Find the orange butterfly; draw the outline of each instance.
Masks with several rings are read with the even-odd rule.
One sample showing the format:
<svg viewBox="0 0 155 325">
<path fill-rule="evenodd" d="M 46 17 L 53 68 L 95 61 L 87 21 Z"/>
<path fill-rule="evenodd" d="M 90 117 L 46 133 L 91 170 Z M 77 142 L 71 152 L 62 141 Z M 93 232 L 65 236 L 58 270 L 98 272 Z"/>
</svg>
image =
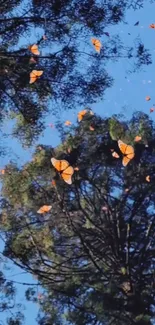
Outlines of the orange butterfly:
<svg viewBox="0 0 155 325">
<path fill-rule="evenodd" d="M 150 176 L 148 176 L 150 175 L 146 176 L 146 181 L 149 182 L 150 182 Z"/>
<path fill-rule="evenodd" d="M 149 28 L 155 29 L 155 24 L 151 24 L 150 26 L 149 24 Z"/>
<path fill-rule="evenodd" d="M 5 173 L 5 169 L 0 169 L 0 172 L 3 176 Z"/>
<path fill-rule="evenodd" d="M 36 55 L 40 55 L 40 53 L 38 49 L 38 46 L 35 44 L 31 46 L 29 46 L 29 50 L 34 54 Z"/>
<path fill-rule="evenodd" d="M 153 107 L 151 108 L 150 109 L 150 113 L 154 112 L 155 108 Z"/>
<path fill-rule="evenodd" d="M 146 101 L 149 101 L 151 99 L 150 96 L 146 96 L 145 100 L 146 98 Z"/>
<path fill-rule="evenodd" d="M 65 160 L 58 160 L 54 158 L 51 158 L 51 162 L 52 164 L 55 168 L 60 174 L 63 180 L 68 184 L 72 184 L 72 180 L 71 178 L 74 173 L 74 170 L 72 166 L 70 166 L 69 162 Z"/>
<path fill-rule="evenodd" d="M 118 140 L 118 144 L 119 148 L 123 155 L 124 156 L 122 162 L 123 166 L 127 166 L 127 165 L 134 157 L 135 156 L 134 149 L 132 146 L 126 144 L 120 140 Z"/>
<path fill-rule="evenodd" d="M 101 43 L 98 39 L 92 38 L 91 41 L 95 49 L 99 54 L 102 46 Z"/>
<path fill-rule="evenodd" d="M 134 140 L 136 142 L 138 142 L 142 139 L 141 136 L 136 136 Z"/>
<path fill-rule="evenodd" d="M 66 126 L 70 126 L 72 123 L 68 120 L 64 123 Z"/>
<path fill-rule="evenodd" d="M 37 212 L 37 213 L 42 214 L 50 211 L 52 207 L 52 206 L 47 205 L 43 205 Z"/>
<path fill-rule="evenodd" d="M 30 74 L 30 79 L 29 83 L 31 84 L 35 82 L 43 73 L 43 71 L 33 70 L 32 71 Z"/>
<path fill-rule="evenodd" d="M 78 115 L 78 121 L 80 122 L 83 118 L 84 116 L 87 112 L 87 110 L 83 110 L 79 112 Z"/>
</svg>

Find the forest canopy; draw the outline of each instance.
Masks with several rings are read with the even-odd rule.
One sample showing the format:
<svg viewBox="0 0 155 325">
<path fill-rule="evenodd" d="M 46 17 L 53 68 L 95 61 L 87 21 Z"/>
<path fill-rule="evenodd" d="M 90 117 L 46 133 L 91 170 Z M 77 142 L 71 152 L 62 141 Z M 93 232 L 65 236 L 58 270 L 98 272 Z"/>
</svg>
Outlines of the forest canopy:
<svg viewBox="0 0 155 325">
<path fill-rule="evenodd" d="M 2 0 L 0 10 L 0 130 L 1 134 L 0 151 L 0 241 L 1 245 L 0 258 L 0 325 L 32 325 L 37 312 L 36 325 L 153 325 L 155 321 L 155 273 L 154 262 L 155 196 L 154 192 L 155 178 L 155 132 L 153 94 L 153 84 L 151 80 L 143 80 L 143 73 L 136 79 L 132 78 L 137 72 L 148 72 L 153 64 L 154 51 L 150 45 L 150 35 L 154 35 L 155 22 L 151 21 L 151 12 L 147 20 L 145 9 L 155 1 L 134 0 L 45 0 Z M 32 303 L 32 320 L 28 308 L 28 302 Z M 23 291 L 24 299 L 20 298 Z"/>
<path fill-rule="evenodd" d="M 107 62 L 125 59 L 132 61 L 134 69 L 138 69 L 144 65 L 148 65 L 152 63 L 151 55 L 138 36 L 132 46 L 127 46 L 122 41 L 121 36 L 115 33 L 111 35 L 108 31 L 110 27 L 124 21 L 126 12 L 131 6 L 135 9 L 141 8 L 143 1 L 134 1 L 117 0 L 110 2 L 105 1 L 87 0 L 81 2 L 68 0 L 44 1 L 34 1 L 27 2 L 26 5 L 24 1 L 2 1 L 1 7 L 0 24 L 0 32 L 1 36 L 0 43 L 0 56 L 1 76 L 0 85 L 1 107 L 0 120 L 9 119 L 16 121 L 12 136 L 16 137 L 25 144 L 29 146 L 34 142 L 45 128 L 45 118 L 51 111 L 56 117 L 60 116 L 61 111 L 92 104 L 104 98 L 105 90 L 113 85 L 114 80 L 107 70 Z M 99 39 L 102 45 L 100 52 L 96 51 L 90 39 Z M 36 77 L 36 73 L 40 74 Z"/>
<path fill-rule="evenodd" d="M 155 149 L 155 126 L 149 116 L 140 112 L 135 113 L 128 122 L 123 116 L 113 116 L 107 119 L 97 116 L 89 110 L 75 126 L 71 126 L 68 132 L 62 129 L 62 143 L 56 148 L 38 145 L 32 160 L 19 169 L 15 164 L 7 165 L 3 177 L 3 207 L 1 215 L 1 230 L 5 239 L 4 255 L 11 258 L 19 263 L 23 269 L 33 274 L 41 284 L 43 289 L 40 308 L 39 324 L 62 324 L 64 317 L 69 324 L 128 324 L 150 324 L 153 316 L 154 294 L 154 268 L 153 264 L 154 254 L 154 227 L 155 219 L 154 215 Z M 62 177 L 51 164 L 51 157 L 60 160 L 65 159 L 74 169 L 71 185 L 67 184 Z M 134 150 L 134 158 L 130 156 L 126 166 L 122 165 L 124 154 L 119 141 Z M 34 288 L 29 288 L 26 294 L 28 299 L 36 301 L 36 292 Z"/>
</svg>

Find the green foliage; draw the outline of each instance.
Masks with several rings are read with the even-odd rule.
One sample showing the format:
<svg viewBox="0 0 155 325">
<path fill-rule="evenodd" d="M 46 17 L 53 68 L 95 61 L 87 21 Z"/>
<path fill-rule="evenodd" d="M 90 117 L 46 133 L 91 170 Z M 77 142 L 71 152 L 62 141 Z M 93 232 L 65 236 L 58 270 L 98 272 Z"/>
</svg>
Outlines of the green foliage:
<svg viewBox="0 0 155 325">
<path fill-rule="evenodd" d="M 113 140 L 117 140 L 121 139 L 122 140 L 124 138 L 125 134 L 125 130 L 123 126 L 119 121 L 114 118 L 111 118 L 109 121 L 109 132 L 112 139 Z"/>
</svg>

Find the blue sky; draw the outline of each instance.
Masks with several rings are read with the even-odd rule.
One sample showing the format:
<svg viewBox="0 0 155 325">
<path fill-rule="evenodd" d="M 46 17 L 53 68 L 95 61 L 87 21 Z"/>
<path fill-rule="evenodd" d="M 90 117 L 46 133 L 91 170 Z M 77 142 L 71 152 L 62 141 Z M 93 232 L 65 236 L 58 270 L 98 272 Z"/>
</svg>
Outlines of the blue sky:
<svg viewBox="0 0 155 325">
<path fill-rule="evenodd" d="M 106 30 L 110 35 L 119 34 L 125 46 L 132 46 L 135 38 L 139 36 L 144 43 L 145 47 L 149 49 L 152 55 L 153 64 L 148 66 L 144 66 L 143 71 L 136 73 L 129 74 L 127 71 L 132 69 L 133 67 L 128 59 L 122 59 L 117 62 L 109 62 L 106 67 L 108 72 L 114 79 L 114 83 L 113 87 L 105 91 L 104 100 L 100 101 L 94 105 L 91 105 L 93 111 L 102 116 L 107 117 L 114 114 L 123 113 L 129 119 L 134 111 L 141 111 L 149 114 L 149 110 L 155 102 L 154 90 L 155 84 L 155 30 L 149 28 L 150 23 L 155 23 L 155 18 L 154 14 L 155 10 L 155 4 L 151 4 L 147 3 L 142 10 L 134 11 L 130 10 L 127 12 L 125 20 L 128 24 L 121 24 L 112 27 Z M 20 143 L 16 139 L 12 139 L 11 134 L 12 126 L 12 122 L 6 121 L 2 131 L 11 136 L 1 139 L 1 143 L 7 147 L 7 155 L 0 158 L 0 168 L 3 168 L 11 159 L 16 160 L 18 156 L 18 165 L 21 166 L 28 160 L 29 160 L 33 152 L 34 148 L 28 149 L 23 149 Z M 47 127 L 37 142 L 37 143 L 55 146 L 59 143 L 59 136 L 57 130 L 47 126 L 51 123 L 55 124 L 55 118 L 51 113 L 46 119 Z M 20 274 L 16 276 L 14 275 L 21 272 L 21 270 L 9 263 L 11 270 L 5 272 L 9 279 L 21 282 L 25 282 L 32 283 L 34 280 L 31 275 Z M 25 325 L 33 325 L 37 324 L 35 320 L 37 308 L 34 304 L 26 302 L 25 306 L 26 306 L 25 314 L 26 318 Z M 77 112 L 82 109 L 79 106 L 79 109 L 66 112 L 67 111 L 61 112 L 61 121 L 64 122 L 69 119 L 72 123 L 76 123 Z M 25 288 L 20 285 L 17 285 L 18 295 L 17 301 L 25 304 L 24 292 Z M 152 99 L 146 103 L 145 98 L 148 94 Z M 155 121 L 155 112 L 151 114 L 151 118 Z M 0 320 L 5 320 L 5 315 L 0 315 Z M 134 24 L 139 20 L 139 25 L 134 27 Z M 104 42 L 105 36 L 101 40 L 104 47 Z M 132 35 L 128 35 L 129 32 Z"/>
</svg>

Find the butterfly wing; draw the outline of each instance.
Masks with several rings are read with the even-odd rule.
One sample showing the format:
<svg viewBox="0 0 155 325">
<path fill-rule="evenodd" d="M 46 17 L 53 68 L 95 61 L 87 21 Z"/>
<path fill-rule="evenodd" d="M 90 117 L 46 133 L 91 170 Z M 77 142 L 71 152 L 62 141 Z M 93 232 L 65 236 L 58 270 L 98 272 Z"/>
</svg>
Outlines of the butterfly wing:
<svg viewBox="0 0 155 325">
<path fill-rule="evenodd" d="M 124 156 L 122 162 L 122 164 L 124 167 L 127 166 L 127 165 L 130 161 L 130 159 L 126 156 Z"/>
<path fill-rule="evenodd" d="M 97 41 L 96 39 L 95 48 L 98 53 L 100 53 L 101 47 L 101 43 L 98 39 Z"/>
<path fill-rule="evenodd" d="M 31 52 L 36 55 L 40 55 L 40 53 L 38 49 L 38 46 L 35 44 L 31 46 L 30 49 Z"/>
<path fill-rule="evenodd" d="M 58 160 L 54 158 L 51 158 L 51 162 L 52 164 L 58 172 L 61 172 L 65 170 L 69 165 L 69 163 L 65 160 Z"/>
<path fill-rule="evenodd" d="M 40 70 L 33 70 L 38 78 L 39 77 L 43 74 L 43 71 L 42 70 L 38 71 Z"/>
<path fill-rule="evenodd" d="M 100 53 L 101 47 L 101 42 L 97 39 L 92 38 L 91 40 L 93 45 L 94 46 L 96 51 L 99 53 Z"/>
<path fill-rule="evenodd" d="M 129 160 L 130 158 L 130 160 L 134 158 L 135 154 L 134 153 L 134 148 L 132 146 L 128 145 L 127 146 L 125 154 L 128 158 Z"/>
<path fill-rule="evenodd" d="M 71 178 L 74 172 L 74 170 L 72 166 L 70 166 L 66 168 L 61 174 L 62 179 L 68 184 L 70 184 L 68 185 L 72 184 L 72 179 Z"/>
<path fill-rule="evenodd" d="M 119 148 L 123 155 L 124 154 L 125 156 L 126 153 L 126 149 L 128 145 L 123 142 L 124 141 L 118 140 L 118 144 Z"/>
<path fill-rule="evenodd" d="M 36 74 L 33 72 L 34 70 L 30 73 L 30 79 L 29 83 L 31 84 L 35 82 L 37 78 Z"/>
<path fill-rule="evenodd" d="M 150 176 L 148 176 L 150 175 L 146 176 L 146 181 L 149 182 L 150 182 Z"/>
<path fill-rule="evenodd" d="M 91 41 L 94 46 L 95 44 L 96 39 L 92 38 L 91 37 Z"/>
<path fill-rule="evenodd" d="M 83 110 L 79 112 L 78 115 L 78 121 L 80 122 L 83 118 L 84 116 L 87 112 L 87 110 Z"/>
<path fill-rule="evenodd" d="M 113 157 L 118 159 L 119 157 L 120 156 L 116 153 L 118 152 L 113 151 L 112 154 Z"/>
</svg>

